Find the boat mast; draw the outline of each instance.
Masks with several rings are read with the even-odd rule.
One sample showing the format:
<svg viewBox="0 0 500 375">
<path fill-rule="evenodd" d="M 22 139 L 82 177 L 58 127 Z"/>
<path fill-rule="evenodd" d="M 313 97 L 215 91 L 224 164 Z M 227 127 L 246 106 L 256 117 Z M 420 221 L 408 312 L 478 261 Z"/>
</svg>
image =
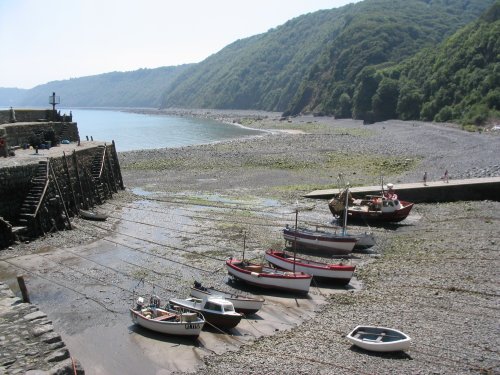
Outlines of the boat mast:
<svg viewBox="0 0 500 375">
<path fill-rule="evenodd" d="M 243 260 L 244 262 L 245 256 L 246 240 L 246 231 L 244 231 L 243 246 L 242 262 Z"/>
<path fill-rule="evenodd" d="M 345 236 L 346 234 L 347 218 L 348 212 L 349 190 L 348 185 L 346 185 L 345 192 L 346 196 L 345 200 L 344 215 L 343 226 L 342 235 Z"/>
<path fill-rule="evenodd" d="M 296 256 L 297 238 L 297 232 L 298 214 L 298 208 L 297 208 L 295 213 L 296 213 L 295 221 L 295 225 L 294 242 L 294 252 L 293 269 L 294 274 L 295 272 L 296 260 Z"/>
</svg>

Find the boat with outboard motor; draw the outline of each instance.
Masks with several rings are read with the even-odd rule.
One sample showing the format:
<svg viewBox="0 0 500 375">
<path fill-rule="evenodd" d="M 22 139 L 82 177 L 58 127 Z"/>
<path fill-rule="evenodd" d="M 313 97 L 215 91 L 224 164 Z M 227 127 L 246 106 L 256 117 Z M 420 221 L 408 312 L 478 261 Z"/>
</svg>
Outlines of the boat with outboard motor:
<svg viewBox="0 0 500 375">
<path fill-rule="evenodd" d="M 156 296 L 151 296 L 149 304 L 146 305 L 144 297 L 138 297 L 135 306 L 129 309 L 132 322 L 149 330 L 170 335 L 179 336 L 198 337 L 205 323 L 205 320 L 202 314 L 196 312 L 190 311 L 175 310 L 167 307 L 160 308 L 160 299 Z"/>
</svg>

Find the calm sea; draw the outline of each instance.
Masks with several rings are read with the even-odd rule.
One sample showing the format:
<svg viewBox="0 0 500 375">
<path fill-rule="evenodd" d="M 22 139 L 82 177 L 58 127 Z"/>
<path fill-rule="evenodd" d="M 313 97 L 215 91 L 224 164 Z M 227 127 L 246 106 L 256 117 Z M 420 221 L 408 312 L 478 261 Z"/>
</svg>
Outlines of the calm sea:
<svg viewBox="0 0 500 375">
<path fill-rule="evenodd" d="M 87 135 L 95 140 L 110 142 L 114 140 L 118 151 L 129 151 L 134 150 L 173 147 L 201 144 L 261 134 L 261 132 L 211 120 L 161 115 L 148 115 L 108 110 L 72 109 L 73 121 L 77 122 L 81 141 L 85 140 Z M 60 108 L 61 113 L 69 114 L 70 109 Z"/>
</svg>

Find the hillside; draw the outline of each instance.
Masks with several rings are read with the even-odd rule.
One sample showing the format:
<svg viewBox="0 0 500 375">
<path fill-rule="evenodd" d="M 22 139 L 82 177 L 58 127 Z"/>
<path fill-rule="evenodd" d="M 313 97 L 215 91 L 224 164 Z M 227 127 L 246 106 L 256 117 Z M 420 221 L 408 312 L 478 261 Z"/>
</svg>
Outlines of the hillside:
<svg viewBox="0 0 500 375">
<path fill-rule="evenodd" d="M 15 106 L 19 104 L 22 99 L 26 94 L 28 90 L 15 88 L 0 88 L 0 107 L 6 107 Z"/>
<path fill-rule="evenodd" d="M 259 109 L 278 111 L 286 111 L 288 115 L 312 111 L 333 114 L 339 105 L 340 99 L 345 92 L 352 101 L 357 74 L 366 66 L 397 63 L 414 54 L 425 47 L 435 45 L 463 26 L 476 19 L 494 0 L 449 0 L 445 1 L 401 0 L 366 0 L 336 9 L 319 11 L 298 17 L 266 33 L 235 42 L 202 62 L 191 67 L 179 76 L 165 95 L 162 107 L 180 107 Z"/>
<path fill-rule="evenodd" d="M 498 9 L 500 0 L 366 0 L 339 8 L 314 12 L 293 19 L 265 33 L 236 41 L 197 64 L 139 70 L 131 72 L 115 72 L 48 83 L 29 90 L 0 89 L 0 106 L 47 106 L 48 97 L 53 91 L 60 95 L 63 106 L 84 107 L 133 107 L 245 109 L 280 111 L 287 115 L 306 113 L 333 115 L 338 118 L 364 119 L 369 122 L 391 118 L 482 123 L 498 109 L 500 83 L 498 61 Z"/>
<path fill-rule="evenodd" d="M 375 73 L 371 78 L 378 82 L 374 96 L 361 99 L 372 101 L 372 110 L 376 120 L 392 118 L 411 119 L 420 119 L 428 121 L 448 122 L 452 121 L 480 125 L 490 118 L 500 118 L 500 1 L 498 1 L 476 21 L 462 29 L 444 42 L 437 48 L 427 49 L 401 64 Z"/>
<path fill-rule="evenodd" d="M 164 91 L 168 89 L 173 80 L 190 65 L 172 67 L 164 67 L 153 69 L 141 69 L 130 72 L 114 72 L 91 76 L 51 82 L 41 85 L 29 90 L 24 90 L 23 95 L 18 95 L 15 101 L 11 100 L 9 105 L 26 106 L 48 106 L 48 96 L 55 91 L 61 98 L 61 106 L 82 107 L 160 107 L 161 97 Z M 1 93 L 11 89 L 0 89 L 0 100 L 4 97 Z M 8 105 L 4 103 L 0 101 L 0 105 Z"/>
</svg>

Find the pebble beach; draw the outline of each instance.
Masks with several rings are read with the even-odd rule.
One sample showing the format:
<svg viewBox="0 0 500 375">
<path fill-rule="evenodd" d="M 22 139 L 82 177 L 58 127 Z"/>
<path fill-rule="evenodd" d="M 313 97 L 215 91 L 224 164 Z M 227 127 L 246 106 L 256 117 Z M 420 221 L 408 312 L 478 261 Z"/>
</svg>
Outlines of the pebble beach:
<svg viewBox="0 0 500 375">
<path fill-rule="evenodd" d="M 233 336 L 235 343 L 199 356 L 199 361 L 185 366 L 151 367 L 151 373 L 175 373 L 218 374 L 226 372 L 245 374 L 494 374 L 500 372 L 500 301 L 499 297 L 500 201 L 465 201 L 416 205 L 408 218 L 400 224 L 381 227 L 349 226 L 354 231 L 372 230 L 378 244 L 368 251 L 353 254 L 351 261 L 357 265 L 355 282 L 348 288 L 312 286 L 308 308 L 302 314 L 299 307 L 304 301 L 290 299 L 284 310 L 295 314 L 287 328 L 264 326 L 262 334 Z M 116 211 L 103 229 L 97 229 L 84 220 L 75 219 L 76 228 L 4 251 L 1 257 L 33 254 L 40 248 L 71 248 L 74 252 L 107 236 L 120 225 L 119 217 L 138 220 L 118 213 L 138 201 L 146 207 L 160 201 L 181 229 L 185 220 L 211 238 L 195 239 L 184 233 L 179 241 L 186 247 L 217 258 L 240 253 L 242 231 L 249 234 L 246 257 L 260 259 L 267 248 L 280 243 L 280 229 L 286 221 L 292 223 L 289 213 L 302 206 L 301 219 L 306 223 L 329 223 L 332 218 L 325 201 L 302 198 L 305 194 L 317 189 L 337 188 L 339 174 L 353 186 L 375 185 L 381 182 L 395 184 L 421 181 L 426 171 L 428 181 L 439 181 L 447 169 L 450 179 L 500 176 L 500 132 L 469 133 L 452 124 L 393 121 L 365 125 L 360 121 L 308 116 L 283 118 L 277 113 L 256 112 L 170 110 L 156 112 L 173 115 L 205 117 L 262 130 L 262 135 L 241 139 L 197 146 L 125 152 L 118 154 L 126 190 L 98 209 L 108 212 Z M 403 353 L 374 354 L 352 347 L 345 337 L 356 325 L 372 325 L 396 328 L 412 337 L 410 349 Z M 204 277 L 207 284 L 219 283 L 225 272 L 216 259 L 198 259 L 202 268 L 216 271 Z M 172 281 L 161 279 L 162 288 L 186 292 L 189 285 L 178 286 Z M 160 213 L 153 211 L 148 214 L 160 225 Z M 63 333 L 72 333 L 76 327 L 62 326 Z M 184 262 L 194 255 L 185 254 L 175 258 Z M 81 363 L 89 374 L 100 372 L 87 368 L 85 358 Z M 247 208 L 235 213 L 234 206 Z M 115 303 L 124 297 L 118 292 Z M 106 324 L 97 319 L 95 326 Z"/>
</svg>

